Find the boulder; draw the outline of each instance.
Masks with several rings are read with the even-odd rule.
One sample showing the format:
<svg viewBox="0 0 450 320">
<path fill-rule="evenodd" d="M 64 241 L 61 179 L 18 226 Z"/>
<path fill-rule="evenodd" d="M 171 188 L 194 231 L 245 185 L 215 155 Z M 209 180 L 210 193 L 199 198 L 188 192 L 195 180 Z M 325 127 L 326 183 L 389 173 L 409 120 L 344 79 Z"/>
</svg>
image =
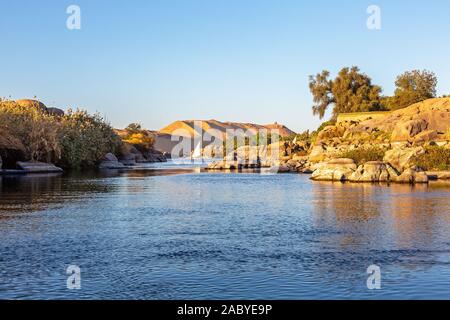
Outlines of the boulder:
<svg viewBox="0 0 450 320">
<path fill-rule="evenodd" d="M 158 162 L 167 162 L 167 158 L 166 157 L 162 152 L 155 150 L 150 150 L 150 151 L 143 153 L 143 155 L 144 159 L 148 162 L 153 162 L 151 163 Z"/>
<path fill-rule="evenodd" d="M 125 165 L 122 163 L 118 161 L 117 157 L 113 154 L 111 153 L 109 153 L 105 155 L 99 166 L 100 169 L 120 169 L 125 168 Z"/>
<path fill-rule="evenodd" d="M 292 160 L 288 160 L 286 163 L 287 166 L 292 168 L 296 168 L 301 165 L 300 164 L 297 160 L 290 159 Z"/>
<path fill-rule="evenodd" d="M 16 101 L 16 104 L 22 107 L 27 108 L 35 108 L 41 111 L 47 111 L 47 107 L 41 102 L 36 100 L 28 99 L 21 99 Z"/>
<path fill-rule="evenodd" d="M 102 160 L 105 161 L 113 162 L 117 162 L 118 161 L 117 157 L 113 154 L 111 153 L 107 153 Z"/>
<path fill-rule="evenodd" d="M 291 168 L 289 166 L 283 165 L 279 165 L 281 166 L 270 168 L 274 170 L 275 170 L 279 173 L 287 173 L 291 172 Z"/>
<path fill-rule="evenodd" d="M 386 182 L 390 181 L 391 177 L 396 178 L 398 175 L 396 171 L 390 165 L 380 161 L 371 161 L 359 166 L 355 172 L 350 176 L 348 180 L 352 182 Z"/>
<path fill-rule="evenodd" d="M 438 132 L 434 130 L 426 130 L 418 134 L 414 137 L 414 144 L 423 144 L 423 143 L 432 141 L 438 138 Z"/>
<path fill-rule="evenodd" d="M 326 156 L 326 151 L 325 147 L 321 144 L 320 145 L 314 146 L 311 151 L 309 155 L 308 160 L 311 162 L 320 162 L 326 159 L 327 155 Z"/>
<path fill-rule="evenodd" d="M 430 181 L 431 180 L 450 180 L 450 171 L 427 171 L 426 173 Z"/>
<path fill-rule="evenodd" d="M 17 168 L 24 171 L 28 173 L 56 173 L 63 172 L 63 169 L 57 167 L 53 164 L 49 163 L 37 162 L 24 162 L 18 161 L 17 164 Z"/>
<path fill-rule="evenodd" d="M 297 155 L 293 155 L 292 160 L 297 161 L 305 161 L 305 163 L 308 159 L 308 156 Z"/>
<path fill-rule="evenodd" d="M 312 174 L 313 172 L 313 170 L 312 169 L 308 167 L 303 167 L 305 168 L 299 168 L 298 171 L 299 173 L 306 174 Z"/>
<path fill-rule="evenodd" d="M 223 161 L 217 161 L 209 164 L 206 169 L 207 170 L 215 171 L 216 170 L 237 170 L 242 169 L 243 165 L 236 161 L 229 161 L 225 160 Z"/>
<path fill-rule="evenodd" d="M 395 127 L 392 133 L 391 137 L 391 141 L 409 141 L 413 139 L 417 135 L 423 131 L 427 129 L 428 124 L 426 120 L 422 119 L 415 119 L 417 120 L 412 120 L 404 122 L 398 122 Z"/>
<path fill-rule="evenodd" d="M 322 128 L 324 129 L 319 132 L 316 138 L 320 141 L 322 140 L 329 139 L 340 136 L 340 134 L 337 127 L 333 125 Z"/>
<path fill-rule="evenodd" d="M 324 181 L 346 181 L 353 173 L 357 168 L 356 163 L 351 159 L 342 158 L 338 159 L 334 159 L 326 163 L 320 165 L 312 174 L 311 180 Z"/>
<path fill-rule="evenodd" d="M 25 156 L 26 150 L 20 139 L 13 136 L 7 131 L 4 129 L 0 128 L 0 156 L 2 159 L 2 166 L 5 168 L 15 168 L 17 161 L 21 161 L 25 160 Z"/>
<path fill-rule="evenodd" d="M 398 183 L 408 183 L 412 184 L 417 183 L 428 183 L 429 180 L 427 174 L 423 171 L 420 170 L 416 168 L 407 168 L 401 175 L 397 177 L 394 181 Z"/>
<path fill-rule="evenodd" d="M 64 112 L 64 111 L 58 108 L 50 107 L 48 108 L 47 109 L 47 113 L 51 115 L 59 117 L 63 117 L 65 113 Z"/>
<path fill-rule="evenodd" d="M 120 162 L 126 166 L 131 166 L 136 165 L 136 154 L 132 153 L 128 153 L 128 154 L 122 156 L 119 160 L 119 162 Z"/>
<path fill-rule="evenodd" d="M 421 155 L 425 153 L 425 149 L 422 147 L 417 147 L 413 148 L 395 148 L 386 152 L 384 156 L 383 161 L 393 166 L 397 171 L 401 172 L 408 168 L 412 166 L 417 157 L 417 156 Z"/>
</svg>

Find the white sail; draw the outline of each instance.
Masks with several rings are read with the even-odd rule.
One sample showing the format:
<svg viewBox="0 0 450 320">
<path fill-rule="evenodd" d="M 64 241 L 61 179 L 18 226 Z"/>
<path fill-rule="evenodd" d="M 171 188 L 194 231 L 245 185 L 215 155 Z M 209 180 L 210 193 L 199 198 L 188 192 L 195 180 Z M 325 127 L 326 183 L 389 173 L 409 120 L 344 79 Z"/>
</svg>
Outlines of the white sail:
<svg viewBox="0 0 450 320">
<path fill-rule="evenodd" d="M 193 150 L 192 158 L 197 159 L 202 157 L 202 153 L 201 142 L 199 142 L 196 147 L 194 151 Z"/>
</svg>

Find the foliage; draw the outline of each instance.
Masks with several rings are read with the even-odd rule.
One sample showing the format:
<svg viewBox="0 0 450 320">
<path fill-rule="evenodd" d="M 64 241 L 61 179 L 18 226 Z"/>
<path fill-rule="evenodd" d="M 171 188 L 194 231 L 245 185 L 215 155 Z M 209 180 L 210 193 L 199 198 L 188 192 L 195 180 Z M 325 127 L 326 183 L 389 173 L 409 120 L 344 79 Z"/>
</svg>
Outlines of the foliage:
<svg viewBox="0 0 450 320">
<path fill-rule="evenodd" d="M 124 129 L 129 133 L 138 133 L 143 130 L 141 124 L 137 123 L 131 123 Z"/>
<path fill-rule="evenodd" d="M 118 151 L 122 143 L 120 139 L 115 133 L 112 127 L 98 114 L 91 115 L 83 110 L 78 110 L 74 111 L 70 110 L 61 118 L 61 132 L 60 139 L 62 155 L 60 162 L 63 166 L 79 168 L 78 167 L 90 166 L 101 160 L 104 155 L 110 152 L 115 153 Z"/>
<path fill-rule="evenodd" d="M 81 110 L 74 111 L 70 110 L 63 117 L 57 117 L 49 114 L 44 110 L 37 108 L 20 106 L 13 101 L 0 101 L 0 127 L 20 141 L 25 148 L 25 155 L 28 160 L 37 161 L 54 162 L 62 166 L 70 168 L 92 165 L 98 161 L 108 152 L 114 153 L 120 146 L 122 142 L 114 132 L 112 127 L 98 114 L 91 115 Z"/>
<path fill-rule="evenodd" d="M 153 148 L 154 142 L 155 140 L 153 136 L 149 135 L 146 133 L 141 132 L 139 133 L 135 133 L 131 134 L 124 139 L 123 141 L 132 145 L 136 147 L 139 151 L 143 152 L 147 152 Z"/>
<path fill-rule="evenodd" d="M 12 101 L 2 101 L 0 104 L 0 127 L 4 129 L 13 136 L 18 138 L 25 147 L 28 158 L 34 161 L 50 161 L 60 157 L 61 153 L 58 136 L 60 128 L 54 117 L 36 108 L 23 107 L 18 105 Z"/>
<path fill-rule="evenodd" d="M 154 136 L 150 134 L 150 132 L 142 129 L 142 126 L 138 123 L 132 123 L 127 126 L 126 130 L 127 132 L 123 139 L 124 142 L 133 145 L 137 149 L 142 152 L 146 152 L 150 151 L 153 147 L 155 140 Z"/>
<path fill-rule="evenodd" d="M 417 157 L 415 164 L 425 170 L 450 170 L 450 149 L 442 147 L 436 146 L 429 146 L 425 148 L 425 153 Z"/>
<path fill-rule="evenodd" d="M 375 147 L 362 147 L 351 150 L 344 151 L 337 155 L 338 158 L 346 158 L 353 159 L 357 165 L 363 164 L 369 161 L 382 161 L 384 157 L 385 150 L 379 147 L 373 146 Z"/>
<path fill-rule="evenodd" d="M 383 109 L 380 96 L 381 92 L 381 87 L 372 84 L 371 79 L 365 74 L 361 73 L 358 67 L 354 66 L 350 68 L 343 68 L 334 80 L 329 80 L 330 72 L 325 70 L 315 76 L 310 76 L 309 83 L 309 87 L 312 94 L 314 103 L 313 110 L 314 115 L 318 115 L 322 120 L 329 106 L 333 104 L 333 119 L 340 113 L 378 111 Z"/>
<path fill-rule="evenodd" d="M 408 71 L 397 77 L 395 95 L 392 97 L 388 97 L 385 101 L 390 110 L 395 110 L 400 109 L 425 100 L 436 97 L 437 76 L 434 73 L 426 70 L 414 70 L 412 71 Z"/>
</svg>

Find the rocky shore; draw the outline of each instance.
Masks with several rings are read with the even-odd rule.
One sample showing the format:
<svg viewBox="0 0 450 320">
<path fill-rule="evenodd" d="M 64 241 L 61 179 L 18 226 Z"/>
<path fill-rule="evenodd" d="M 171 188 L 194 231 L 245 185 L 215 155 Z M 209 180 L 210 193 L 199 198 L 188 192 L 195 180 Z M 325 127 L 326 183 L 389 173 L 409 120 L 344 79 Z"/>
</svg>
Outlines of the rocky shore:
<svg viewBox="0 0 450 320">
<path fill-rule="evenodd" d="M 273 172 L 284 173 L 301 173 L 312 174 L 311 179 L 319 181 L 342 181 L 371 183 L 376 182 L 399 183 L 427 183 L 431 180 L 444 179 L 450 179 L 450 173 L 448 169 L 450 165 L 450 98 L 431 99 L 385 115 L 361 120 L 354 120 L 350 117 L 341 117 L 346 120 L 326 127 L 319 132 L 315 141 L 287 141 L 279 142 L 277 146 L 268 148 L 280 150 L 277 157 L 262 157 L 251 168 L 271 167 Z M 245 156 L 236 162 L 222 161 L 210 164 L 207 170 L 239 170 L 246 167 L 248 160 Z M 428 168 L 424 168 L 419 165 L 422 159 L 429 160 L 430 164 L 425 164 Z M 427 154 L 428 150 L 436 150 L 439 154 L 436 162 L 436 156 Z M 253 154 L 261 154 L 257 147 L 253 147 Z M 346 154 L 354 156 L 359 162 L 354 159 L 341 156 Z M 437 165 L 446 169 L 433 168 Z"/>
</svg>

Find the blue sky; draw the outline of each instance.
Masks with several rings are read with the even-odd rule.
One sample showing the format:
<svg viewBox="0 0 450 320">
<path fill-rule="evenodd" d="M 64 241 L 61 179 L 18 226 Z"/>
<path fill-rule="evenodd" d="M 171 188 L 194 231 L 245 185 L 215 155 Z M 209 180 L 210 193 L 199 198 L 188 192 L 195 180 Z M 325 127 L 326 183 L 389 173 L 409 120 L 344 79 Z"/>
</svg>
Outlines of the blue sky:
<svg viewBox="0 0 450 320">
<path fill-rule="evenodd" d="M 357 65 L 389 94 L 393 93 L 395 77 L 406 70 L 426 68 L 435 72 L 439 77 L 438 94 L 450 94 L 450 18 L 450 4 L 449 0 L 411 1 L 318 0 L 314 1 L 286 0 L 115 0 L 72 0 L 10 1 L 0 0 L 0 35 L 2 39 L 0 89 L 0 96 L 18 98 L 36 96 L 49 106 L 78 107 L 100 112 L 116 127 L 123 127 L 132 122 L 140 122 L 149 129 L 159 129 L 177 119 L 211 119 L 260 123 L 280 122 L 297 131 L 316 128 L 321 121 L 311 113 L 312 99 L 308 89 L 308 75 L 327 69 L 334 73 L 344 66 Z M 371 31 L 366 28 L 367 7 L 373 3 L 381 7 L 382 31 Z M 81 30 L 67 30 L 66 25 L 66 9 L 71 3 L 81 7 Z"/>
</svg>

